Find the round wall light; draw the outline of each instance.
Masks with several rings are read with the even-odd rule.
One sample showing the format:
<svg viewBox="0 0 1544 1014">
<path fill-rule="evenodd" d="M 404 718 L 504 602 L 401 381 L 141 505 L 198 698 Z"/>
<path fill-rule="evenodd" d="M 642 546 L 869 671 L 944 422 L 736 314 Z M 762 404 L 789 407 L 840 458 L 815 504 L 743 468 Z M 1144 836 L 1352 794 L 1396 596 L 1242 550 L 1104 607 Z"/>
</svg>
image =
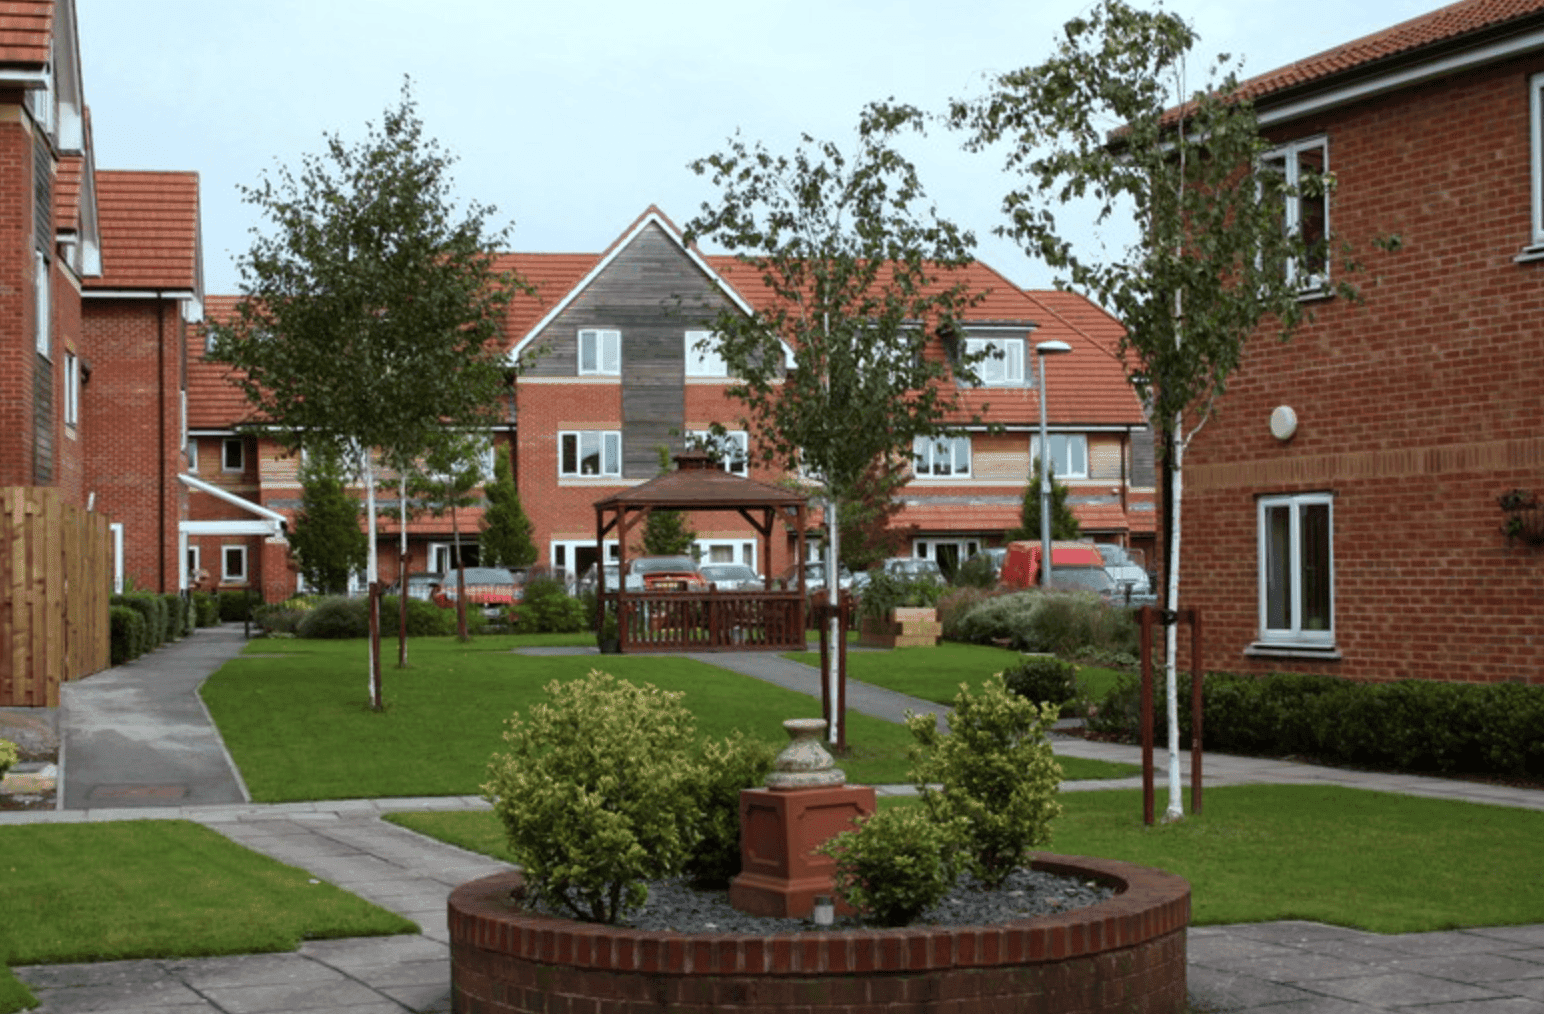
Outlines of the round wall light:
<svg viewBox="0 0 1544 1014">
<path fill-rule="evenodd" d="M 1270 418 L 1270 429 L 1273 436 L 1281 441 L 1286 441 L 1292 438 L 1297 429 L 1298 422 L 1296 413 L 1291 407 L 1283 405 L 1276 408 L 1272 411 Z"/>
</svg>

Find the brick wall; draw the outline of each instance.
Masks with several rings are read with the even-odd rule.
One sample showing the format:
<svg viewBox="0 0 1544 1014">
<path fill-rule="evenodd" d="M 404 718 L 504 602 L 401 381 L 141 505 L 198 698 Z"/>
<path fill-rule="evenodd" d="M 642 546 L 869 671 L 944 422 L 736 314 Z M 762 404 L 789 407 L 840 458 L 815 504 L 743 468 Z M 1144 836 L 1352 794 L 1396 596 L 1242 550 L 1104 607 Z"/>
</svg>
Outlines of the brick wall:
<svg viewBox="0 0 1544 1014">
<path fill-rule="evenodd" d="M 1312 304 L 1315 318 L 1286 346 L 1263 333 L 1253 342 L 1214 419 L 1195 442 L 1186 460 L 1180 604 L 1204 610 L 1207 665 L 1214 669 L 1319 671 L 1366 679 L 1418 678 L 1544 682 L 1537 647 L 1544 635 L 1544 553 L 1506 544 L 1496 497 L 1516 486 L 1544 494 L 1544 362 L 1540 354 L 1544 314 L 1544 263 L 1513 262 L 1530 237 L 1528 76 L 1544 69 L 1544 57 L 1532 57 L 1400 92 L 1272 131 L 1278 142 L 1325 133 L 1338 186 L 1331 208 L 1331 227 L 1351 242 L 1367 270 L 1350 278 L 1363 292 L 1365 304 L 1329 299 Z M 1334 619 L 1339 662 L 1246 657 L 1258 627 L 1257 495 L 1308 491 L 1334 493 Z M 1278 404 L 1293 407 L 1299 432 L 1285 444 L 1271 436 L 1267 418 Z M 1398 253 L 1380 254 L 1373 239 L 1394 233 L 1402 238 Z"/>
<path fill-rule="evenodd" d="M 32 190 L 32 143 L 20 105 L 20 92 L 0 91 L 0 486 L 33 485 L 33 367 L 35 356 L 33 317 Z"/>
</svg>

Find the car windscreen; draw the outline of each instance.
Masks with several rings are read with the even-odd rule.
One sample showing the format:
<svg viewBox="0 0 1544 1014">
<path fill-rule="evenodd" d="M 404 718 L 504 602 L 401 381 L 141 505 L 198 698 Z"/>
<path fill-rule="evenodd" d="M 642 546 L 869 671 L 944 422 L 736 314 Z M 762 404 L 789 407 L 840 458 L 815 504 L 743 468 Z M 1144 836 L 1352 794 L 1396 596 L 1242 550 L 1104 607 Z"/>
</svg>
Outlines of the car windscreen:
<svg viewBox="0 0 1544 1014">
<path fill-rule="evenodd" d="M 641 574 L 661 571 L 684 572 L 695 572 L 698 568 L 696 562 L 686 557 L 661 557 L 640 559 L 633 561 L 630 568 L 631 574 Z"/>
<path fill-rule="evenodd" d="M 1100 591 L 1112 590 L 1113 583 L 1106 571 L 1101 568 L 1081 567 L 1058 567 L 1053 565 L 1051 573 L 1053 587 L 1079 590 Z"/>
</svg>

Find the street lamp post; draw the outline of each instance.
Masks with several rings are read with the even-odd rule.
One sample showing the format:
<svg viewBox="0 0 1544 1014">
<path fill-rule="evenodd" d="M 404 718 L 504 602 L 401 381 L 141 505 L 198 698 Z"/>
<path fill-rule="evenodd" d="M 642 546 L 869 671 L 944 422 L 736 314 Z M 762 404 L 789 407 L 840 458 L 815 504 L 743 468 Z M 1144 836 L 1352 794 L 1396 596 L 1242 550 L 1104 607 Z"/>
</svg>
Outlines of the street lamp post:
<svg viewBox="0 0 1544 1014">
<path fill-rule="evenodd" d="M 1040 503 L 1041 547 L 1040 583 L 1043 589 L 1050 586 L 1052 569 L 1051 510 L 1051 488 L 1047 418 L 1047 395 L 1045 358 L 1049 355 L 1071 353 L 1071 346 L 1065 342 L 1057 340 L 1049 340 L 1038 343 L 1035 349 L 1039 363 L 1039 438 L 1041 482 Z"/>
</svg>

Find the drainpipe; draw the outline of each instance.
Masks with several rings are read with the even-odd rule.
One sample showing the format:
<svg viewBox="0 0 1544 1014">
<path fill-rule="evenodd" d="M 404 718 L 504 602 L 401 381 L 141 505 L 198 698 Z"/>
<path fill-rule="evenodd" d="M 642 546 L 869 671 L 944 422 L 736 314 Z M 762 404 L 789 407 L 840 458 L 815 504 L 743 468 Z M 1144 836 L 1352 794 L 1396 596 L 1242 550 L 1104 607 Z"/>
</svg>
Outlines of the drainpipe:
<svg viewBox="0 0 1544 1014">
<path fill-rule="evenodd" d="M 158 289 L 156 296 L 157 318 L 157 393 L 158 407 L 157 418 L 158 430 L 157 479 L 158 501 L 158 592 L 166 591 L 166 514 L 167 502 L 166 479 L 166 423 L 164 293 Z"/>
</svg>

